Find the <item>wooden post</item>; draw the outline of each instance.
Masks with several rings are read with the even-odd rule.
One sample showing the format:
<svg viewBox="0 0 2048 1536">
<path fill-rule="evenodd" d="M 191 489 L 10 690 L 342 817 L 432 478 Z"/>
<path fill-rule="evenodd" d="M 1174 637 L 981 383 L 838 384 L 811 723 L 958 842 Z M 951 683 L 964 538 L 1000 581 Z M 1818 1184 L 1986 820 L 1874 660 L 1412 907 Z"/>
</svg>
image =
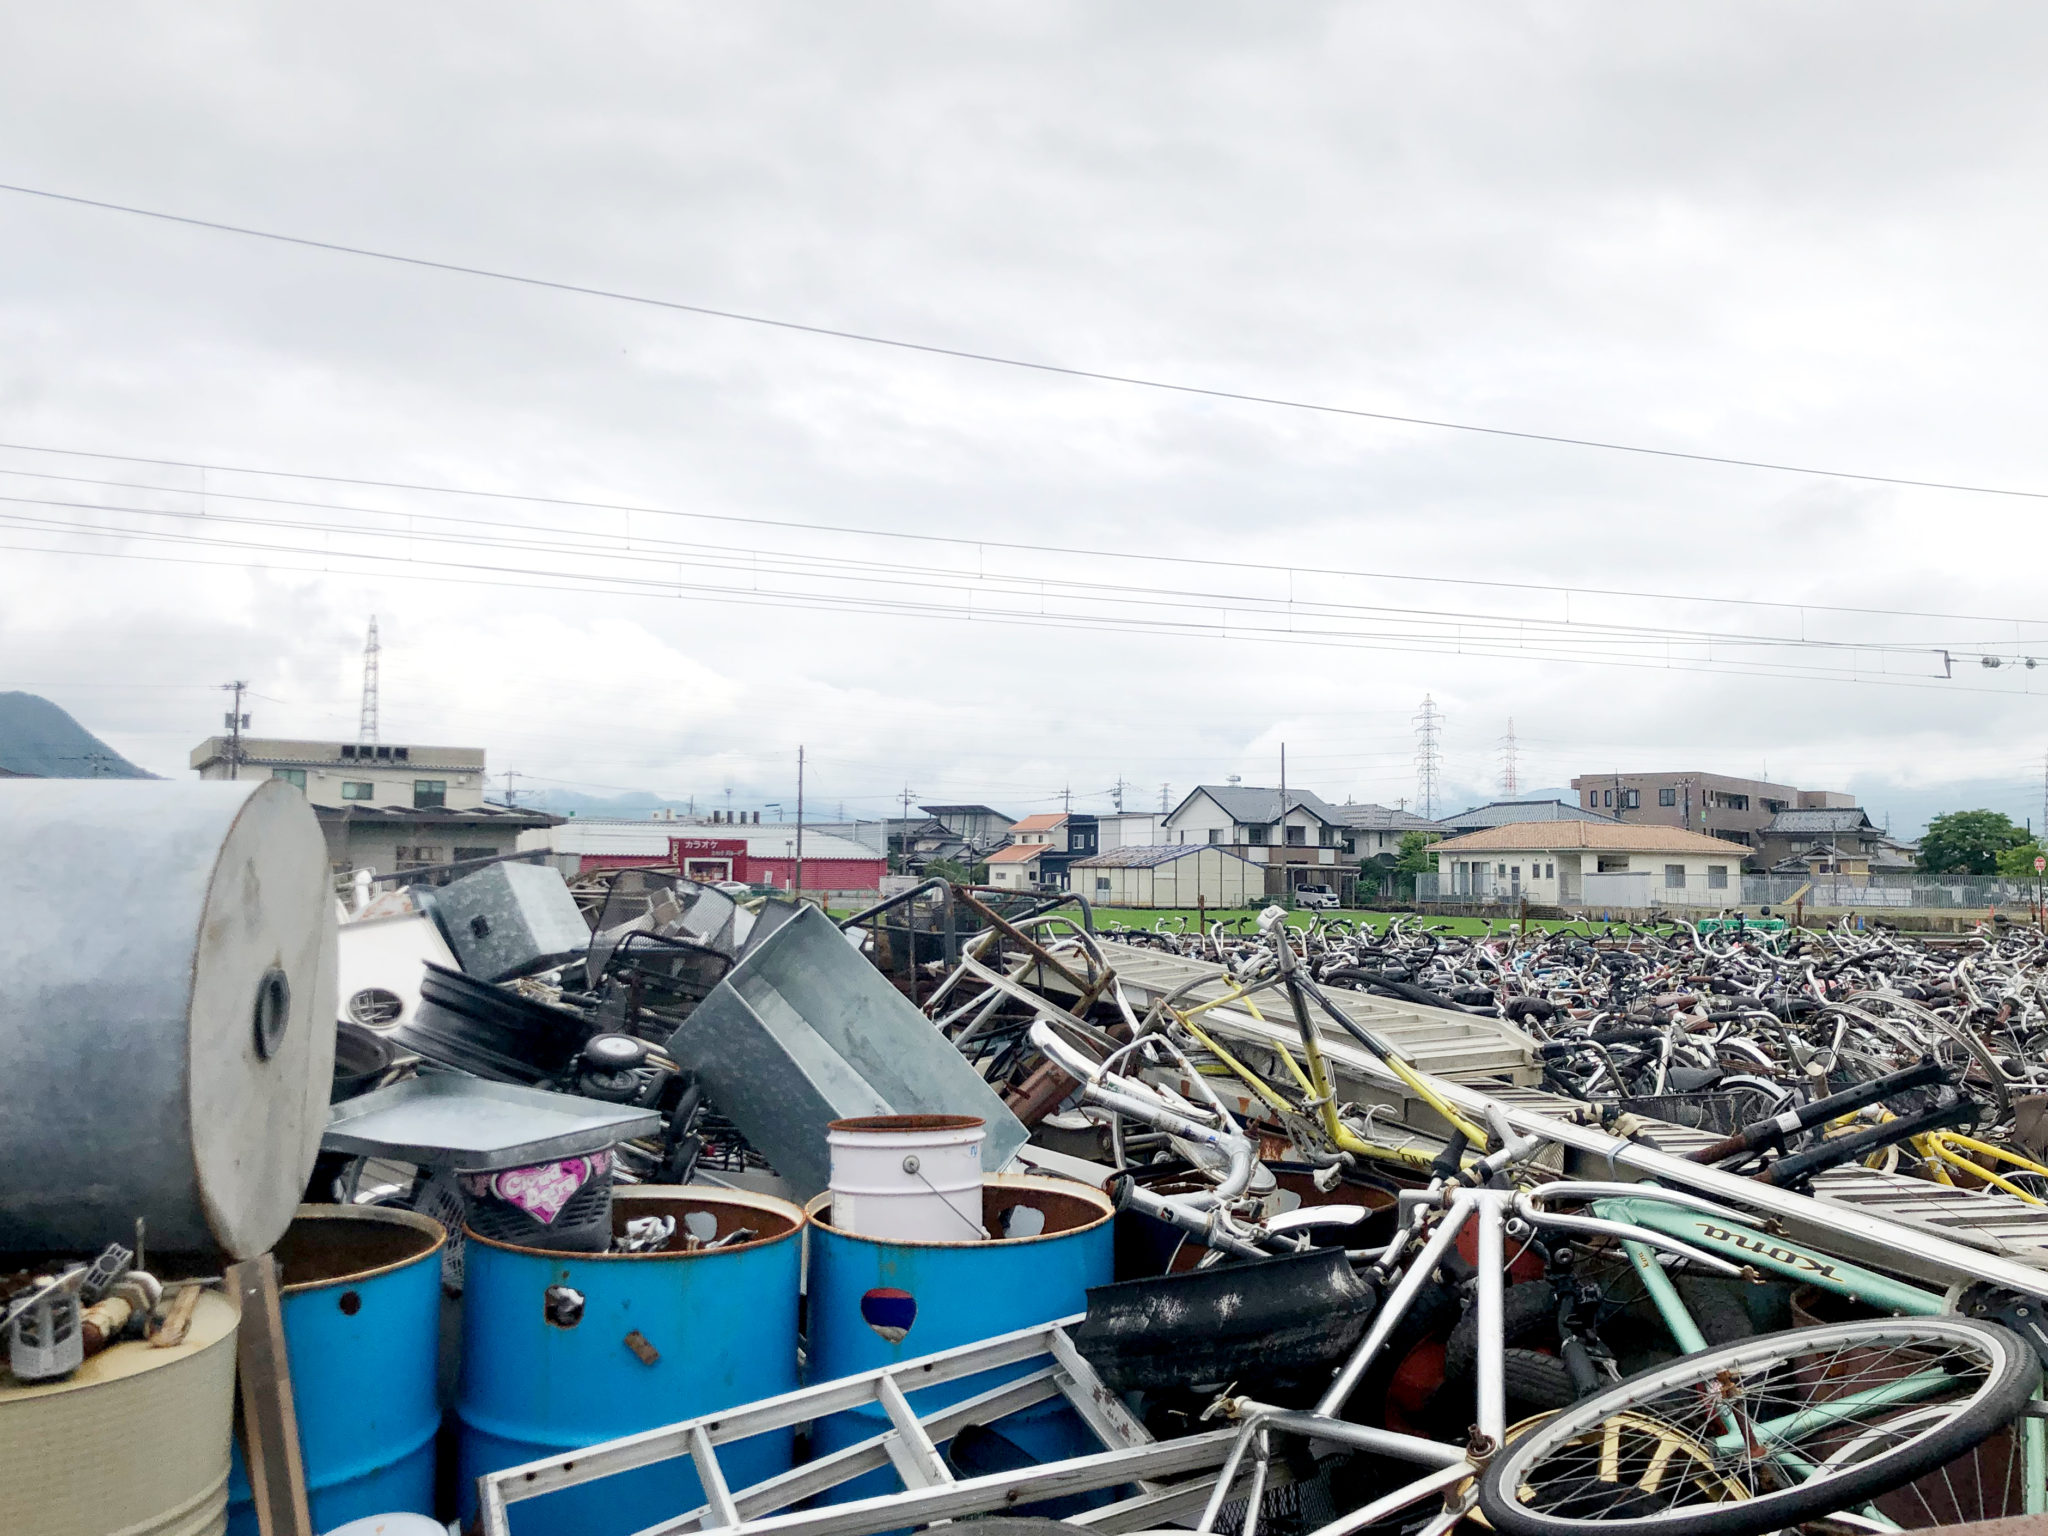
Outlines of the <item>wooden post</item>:
<svg viewBox="0 0 2048 1536">
<path fill-rule="evenodd" d="M 261 1536 L 315 1536 L 308 1504 L 274 1254 L 267 1253 L 228 1267 L 227 1276 L 241 1303 L 237 1346 L 243 1449 Z"/>
</svg>

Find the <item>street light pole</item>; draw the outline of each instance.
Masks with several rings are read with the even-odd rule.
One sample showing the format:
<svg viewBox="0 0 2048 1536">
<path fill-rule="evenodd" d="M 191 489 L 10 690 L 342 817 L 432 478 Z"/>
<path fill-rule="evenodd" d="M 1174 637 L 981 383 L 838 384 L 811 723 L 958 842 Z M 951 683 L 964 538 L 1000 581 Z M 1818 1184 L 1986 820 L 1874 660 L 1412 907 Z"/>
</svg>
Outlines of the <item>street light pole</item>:
<svg viewBox="0 0 2048 1536">
<path fill-rule="evenodd" d="M 803 847 L 804 817 L 804 782 L 805 748 L 800 744 L 798 753 L 795 850 L 795 882 L 797 900 L 802 901 L 804 860 Z"/>
</svg>

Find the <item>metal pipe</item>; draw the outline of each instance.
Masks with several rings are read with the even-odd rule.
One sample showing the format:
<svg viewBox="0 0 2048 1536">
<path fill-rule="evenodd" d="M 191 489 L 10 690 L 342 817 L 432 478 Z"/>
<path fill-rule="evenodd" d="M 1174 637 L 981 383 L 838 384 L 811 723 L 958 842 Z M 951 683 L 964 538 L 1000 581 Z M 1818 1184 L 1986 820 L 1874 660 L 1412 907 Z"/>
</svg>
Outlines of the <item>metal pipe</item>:
<svg viewBox="0 0 2048 1536">
<path fill-rule="evenodd" d="M 1504 1327 L 1503 1272 L 1505 1268 L 1503 1226 L 1510 1195 L 1497 1191 L 1481 1191 L 1471 1196 L 1478 1218 L 1477 1241 L 1477 1322 L 1478 1336 L 1476 1408 L 1478 1429 L 1497 1451 L 1504 1444 L 1507 1424 L 1504 1373 Z"/>
</svg>

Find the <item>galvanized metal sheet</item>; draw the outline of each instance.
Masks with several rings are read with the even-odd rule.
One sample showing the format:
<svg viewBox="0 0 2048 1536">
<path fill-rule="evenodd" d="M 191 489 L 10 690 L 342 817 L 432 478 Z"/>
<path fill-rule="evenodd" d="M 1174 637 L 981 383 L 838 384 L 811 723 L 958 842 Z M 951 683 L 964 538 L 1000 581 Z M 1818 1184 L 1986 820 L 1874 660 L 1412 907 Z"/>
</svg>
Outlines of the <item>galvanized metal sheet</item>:
<svg viewBox="0 0 2048 1536">
<path fill-rule="evenodd" d="M 660 1130 L 661 1118 L 657 1113 L 529 1087 L 455 1075 L 431 1074 L 403 1081 L 334 1106 L 322 1144 L 327 1150 L 463 1171 L 493 1171 L 587 1153 Z"/>
<path fill-rule="evenodd" d="M 753 948 L 670 1037 L 666 1049 L 680 1064 L 698 1074 L 710 1098 L 805 1200 L 830 1184 L 825 1127 L 833 1119 L 892 1114 L 967 1114 L 986 1121 L 982 1166 L 991 1172 L 1006 1167 L 1029 1134 L 992 1089 L 913 1006 L 896 992 L 819 909 L 807 906 Z"/>
</svg>

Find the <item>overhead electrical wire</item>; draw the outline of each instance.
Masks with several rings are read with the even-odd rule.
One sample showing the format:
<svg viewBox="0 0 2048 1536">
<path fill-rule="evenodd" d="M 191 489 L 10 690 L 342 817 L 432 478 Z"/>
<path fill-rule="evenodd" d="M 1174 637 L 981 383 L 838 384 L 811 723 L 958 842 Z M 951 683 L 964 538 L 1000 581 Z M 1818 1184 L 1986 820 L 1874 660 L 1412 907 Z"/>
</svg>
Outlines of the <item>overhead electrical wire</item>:
<svg viewBox="0 0 2048 1536">
<path fill-rule="evenodd" d="M 198 472 L 289 480 L 603 512 L 738 524 L 742 526 L 1057 556 L 1194 566 L 1290 576 L 1331 577 L 1549 594 L 1560 598 L 1597 597 L 1783 610 L 1790 612 L 2010 624 L 2042 624 L 2043 619 L 1889 607 L 1883 608 L 1778 599 L 1410 573 L 1324 566 L 1310 567 L 1257 561 L 984 538 L 974 535 L 925 533 L 801 520 L 589 500 L 549 495 L 263 468 L 0 441 L 0 450 L 97 459 Z M 61 482 L 399 517 L 423 515 L 394 509 L 367 509 L 287 497 L 263 496 L 211 486 L 177 487 L 64 475 L 37 469 L 0 468 L 0 475 L 47 479 Z"/>
<path fill-rule="evenodd" d="M 0 192 L 319 251 L 903 351 L 1087 381 L 1272 408 L 1645 457 L 1902 487 L 2029 499 L 2048 499 L 2048 491 L 1864 472 L 1481 424 L 1212 387 L 950 346 L 575 283 L 275 231 L 18 184 L 0 183 Z"/>
</svg>

